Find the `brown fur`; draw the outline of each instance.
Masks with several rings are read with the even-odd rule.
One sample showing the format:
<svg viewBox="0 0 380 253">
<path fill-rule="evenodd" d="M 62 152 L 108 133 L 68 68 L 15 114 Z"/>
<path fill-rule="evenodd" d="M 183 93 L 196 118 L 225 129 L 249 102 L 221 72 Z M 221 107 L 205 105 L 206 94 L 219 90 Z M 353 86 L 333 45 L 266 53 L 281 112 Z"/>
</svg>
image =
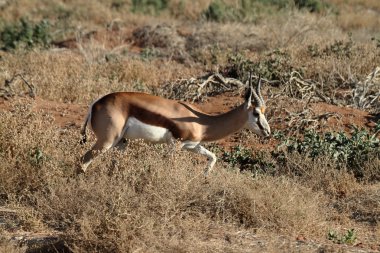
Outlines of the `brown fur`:
<svg viewBox="0 0 380 253">
<path fill-rule="evenodd" d="M 217 115 L 210 115 L 201 111 L 190 105 L 183 102 L 167 99 L 148 94 L 131 92 L 117 92 L 106 95 L 94 103 L 91 109 L 91 113 L 86 120 L 82 132 L 85 141 L 85 129 L 91 114 L 91 126 L 97 138 L 95 145 L 82 158 L 82 166 L 79 171 L 83 173 L 96 155 L 96 151 L 103 152 L 113 146 L 122 148 L 123 144 L 122 140 L 125 134 L 125 126 L 129 117 L 133 117 L 146 124 L 160 127 L 168 129 L 173 138 L 183 141 L 199 142 L 210 141 L 221 139 L 242 128 L 246 123 L 248 119 L 248 108 L 245 103 L 234 109 L 223 114 Z M 215 155 L 201 146 L 196 148 L 188 146 L 187 149 L 192 149 L 205 155 L 212 159 L 209 168 L 211 168 L 215 162 Z M 169 138 L 166 140 L 169 144 L 173 140 Z"/>
<path fill-rule="evenodd" d="M 227 113 L 215 116 L 203 112 L 188 104 L 151 95 L 142 93 L 126 92 L 110 93 L 102 98 L 93 105 L 91 124 L 97 137 L 102 139 L 107 138 L 114 140 L 120 137 L 121 134 L 128 117 L 134 117 L 147 124 L 162 127 L 168 129 L 176 139 L 196 141 L 210 141 L 220 139 L 235 131 L 239 130 L 243 126 L 247 119 L 246 114 L 242 113 L 243 107 L 239 107 Z M 239 110 L 238 114 L 234 110 Z"/>
</svg>

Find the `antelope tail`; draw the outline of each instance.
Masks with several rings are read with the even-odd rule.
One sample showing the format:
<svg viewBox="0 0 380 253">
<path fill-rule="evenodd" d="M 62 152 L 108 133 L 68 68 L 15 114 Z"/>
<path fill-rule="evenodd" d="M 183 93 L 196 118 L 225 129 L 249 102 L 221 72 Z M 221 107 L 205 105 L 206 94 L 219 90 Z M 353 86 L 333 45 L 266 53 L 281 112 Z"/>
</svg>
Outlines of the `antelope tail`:
<svg viewBox="0 0 380 253">
<path fill-rule="evenodd" d="M 81 130 L 82 140 L 81 138 L 80 144 L 82 144 L 82 145 L 86 143 L 87 141 L 86 128 L 90 117 L 90 113 L 88 113 L 88 114 L 85 121 L 83 126 Z"/>
</svg>

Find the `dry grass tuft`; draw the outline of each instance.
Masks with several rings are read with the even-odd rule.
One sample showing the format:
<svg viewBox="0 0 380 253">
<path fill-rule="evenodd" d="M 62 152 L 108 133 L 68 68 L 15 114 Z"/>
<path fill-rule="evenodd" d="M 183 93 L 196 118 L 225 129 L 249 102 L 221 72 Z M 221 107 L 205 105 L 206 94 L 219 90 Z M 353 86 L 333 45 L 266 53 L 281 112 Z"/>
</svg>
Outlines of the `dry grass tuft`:
<svg viewBox="0 0 380 253">
<path fill-rule="evenodd" d="M 173 65 L 172 62 L 162 62 L 161 60 L 145 61 L 142 59 L 124 59 L 120 61 L 112 62 L 104 64 L 102 61 L 89 64 L 85 60 L 86 58 L 77 52 L 67 51 L 56 52 L 52 51 L 43 51 L 41 52 L 31 52 L 21 55 L 17 55 L 10 54 L 6 55 L 2 61 L 4 63 L 0 68 L 3 72 L 0 75 L 0 83 L 3 83 L 19 73 L 23 73 L 25 78 L 31 82 L 36 88 L 37 95 L 51 100 L 70 102 L 90 102 L 101 95 L 114 91 L 148 91 L 150 86 L 156 86 L 166 80 L 177 79 L 195 72 L 196 68 L 191 69 L 181 65 Z"/>
<path fill-rule="evenodd" d="M 0 252 L 13 253 L 24 253 L 26 252 L 26 248 L 24 247 L 20 247 L 12 242 L 5 240 L 3 241 L 1 237 L 0 239 Z"/>
</svg>

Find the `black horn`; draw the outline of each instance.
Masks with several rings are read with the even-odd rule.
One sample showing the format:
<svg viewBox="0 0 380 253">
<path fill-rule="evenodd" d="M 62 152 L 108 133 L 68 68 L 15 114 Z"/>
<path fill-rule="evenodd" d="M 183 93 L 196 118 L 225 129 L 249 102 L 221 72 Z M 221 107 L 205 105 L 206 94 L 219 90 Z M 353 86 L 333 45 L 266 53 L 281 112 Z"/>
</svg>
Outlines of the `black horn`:
<svg viewBox="0 0 380 253">
<path fill-rule="evenodd" d="M 259 95 L 258 94 L 252 87 L 252 72 L 250 72 L 249 75 L 249 84 L 251 88 L 253 97 L 256 105 L 257 106 L 259 107 L 263 105 L 262 100 L 261 100 Z"/>
<path fill-rule="evenodd" d="M 256 88 L 256 94 L 257 94 L 260 101 L 260 103 L 261 105 L 259 106 L 264 106 L 265 104 L 265 102 L 262 96 L 261 91 L 261 75 L 259 75 L 258 82 Z"/>
</svg>

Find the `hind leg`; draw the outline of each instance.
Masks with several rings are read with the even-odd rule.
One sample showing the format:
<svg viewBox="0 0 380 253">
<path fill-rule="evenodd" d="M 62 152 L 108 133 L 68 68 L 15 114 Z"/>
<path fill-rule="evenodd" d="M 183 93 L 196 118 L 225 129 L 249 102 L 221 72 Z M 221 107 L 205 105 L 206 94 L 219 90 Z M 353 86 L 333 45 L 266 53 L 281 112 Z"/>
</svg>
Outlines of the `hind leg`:
<svg viewBox="0 0 380 253">
<path fill-rule="evenodd" d="M 92 129 L 97 139 L 97 141 L 93 147 L 82 157 L 81 162 L 82 163 L 79 172 L 85 172 L 87 168 L 91 163 L 95 157 L 96 157 L 100 154 L 105 152 L 112 147 L 116 145 L 120 141 L 123 134 L 123 129 L 125 124 L 125 120 L 124 115 L 122 115 L 120 111 L 111 109 L 106 106 L 99 105 L 92 108 L 91 123 Z"/>
<path fill-rule="evenodd" d="M 81 159 L 81 165 L 79 169 L 78 167 L 78 173 L 84 173 L 93 160 L 95 158 L 100 154 L 105 152 L 112 147 L 112 143 L 105 143 L 101 141 L 97 141 L 93 147 L 88 151 L 85 154 Z"/>
</svg>

